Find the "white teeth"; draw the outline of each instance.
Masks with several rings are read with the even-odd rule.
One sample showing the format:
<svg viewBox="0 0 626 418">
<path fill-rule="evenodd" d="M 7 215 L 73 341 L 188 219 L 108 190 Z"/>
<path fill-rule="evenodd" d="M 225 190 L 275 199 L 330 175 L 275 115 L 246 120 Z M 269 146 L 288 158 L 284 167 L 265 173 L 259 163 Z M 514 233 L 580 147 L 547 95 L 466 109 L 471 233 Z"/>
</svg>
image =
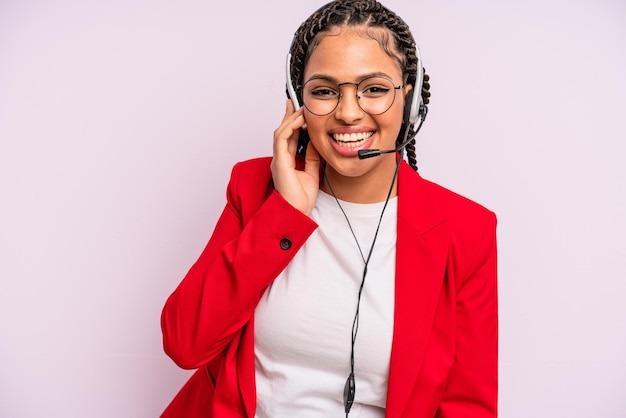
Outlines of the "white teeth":
<svg viewBox="0 0 626 418">
<path fill-rule="evenodd" d="M 360 133 L 332 134 L 335 141 L 339 142 L 342 146 L 353 147 L 359 146 L 361 142 L 367 139 L 372 136 L 374 132 L 358 132 Z"/>
</svg>

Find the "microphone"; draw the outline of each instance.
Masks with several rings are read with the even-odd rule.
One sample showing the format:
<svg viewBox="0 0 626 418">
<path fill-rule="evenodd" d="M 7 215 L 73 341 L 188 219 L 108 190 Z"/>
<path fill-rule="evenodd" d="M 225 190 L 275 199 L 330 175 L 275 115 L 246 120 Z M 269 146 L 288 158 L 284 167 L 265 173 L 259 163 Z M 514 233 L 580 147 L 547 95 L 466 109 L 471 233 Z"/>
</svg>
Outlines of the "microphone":
<svg viewBox="0 0 626 418">
<path fill-rule="evenodd" d="M 404 141 L 400 145 L 393 149 L 384 150 L 376 149 L 366 149 L 358 151 L 358 158 L 361 160 L 379 156 L 383 154 L 395 153 L 400 151 L 406 147 L 417 134 L 420 130 L 425 119 L 428 109 L 426 106 L 422 106 L 421 109 L 420 116 L 421 116 L 419 124 L 416 129 L 413 135 L 409 135 L 410 128 L 408 126 L 406 129 Z"/>
<path fill-rule="evenodd" d="M 394 149 L 383 150 L 377 149 L 366 149 L 358 151 L 358 158 L 361 160 L 382 155 L 382 154 L 395 153 L 401 150 L 408 145 L 412 138 L 411 138 L 400 145 Z"/>
</svg>

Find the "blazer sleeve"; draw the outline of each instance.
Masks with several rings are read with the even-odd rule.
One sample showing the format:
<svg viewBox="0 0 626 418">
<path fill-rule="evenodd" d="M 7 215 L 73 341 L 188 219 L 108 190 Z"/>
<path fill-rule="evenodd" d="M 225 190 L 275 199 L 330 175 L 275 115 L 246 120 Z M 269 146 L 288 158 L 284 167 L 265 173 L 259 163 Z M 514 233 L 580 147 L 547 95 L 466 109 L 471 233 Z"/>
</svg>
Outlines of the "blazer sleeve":
<svg viewBox="0 0 626 418">
<path fill-rule="evenodd" d="M 467 271 L 457 285 L 456 316 L 456 344 L 455 359 L 448 382 L 437 412 L 436 418 L 492 418 L 497 416 L 498 368 L 498 324 L 497 285 L 496 230 L 496 217 L 492 212 L 488 212 L 487 222 L 483 222 L 484 227 L 481 239 L 473 252 L 475 253 Z"/>
<path fill-rule="evenodd" d="M 246 201 L 246 190 L 257 186 L 245 179 L 250 173 L 241 174 L 242 167 L 240 162 L 233 169 L 227 192 L 227 203 L 206 246 L 198 259 L 175 290 L 166 301 L 161 317 L 164 350 L 180 367 L 188 369 L 200 367 L 219 355 L 232 339 L 250 319 L 265 289 L 280 273 L 314 230 L 317 224 L 288 203 L 274 190 L 249 219 L 242 217 L 242 207 Z"/>
</svg>

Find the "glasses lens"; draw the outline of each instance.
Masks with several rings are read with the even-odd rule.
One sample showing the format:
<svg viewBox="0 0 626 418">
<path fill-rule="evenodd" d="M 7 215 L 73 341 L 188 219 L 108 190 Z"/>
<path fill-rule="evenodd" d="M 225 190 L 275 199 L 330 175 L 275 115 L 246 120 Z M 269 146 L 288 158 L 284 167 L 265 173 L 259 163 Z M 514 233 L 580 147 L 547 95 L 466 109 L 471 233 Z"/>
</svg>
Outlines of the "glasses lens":
<svg viewBox="0 0 626 418">
<path fill-rule="evenodd" d="M 303 101 L 306 108 L 313 114 L 321 116 L 331 113 L 336 107 L 338 103 L 340 94 L 339 86 L 331 80 L 321 79 L 312 79 L 305 83 L 303 91 Z"/>
<path fill-rule="evenodd" d="M 357 95 L 360 107 L 367 113 L 371 115 L 377 115 L 385 112 L 393 105 L 396 90 L 391 80 L 380 77 L 373 77 L 362 80 L 357 87 Z"/>
<path fill-rule="evenodd" d="M 305 106 L 311 113 L 321 116 L 329 114 L 334 111 L 338 104 L 342 94 L 353 94 L 349 89 L 354 88 L 354 84 L 350 83 L 342 83 L 341 87 L 337 84 L 330 80 L 321 78 L 309 80 L 304 86 L 303 91 L 303 101 Z M 362 80 L 356 87 L 356 97 L 361 108 L 365 112 L 372 115 L 382 114 L 388 110 L 394 102 L 396 89 L 391 80 L 383 77 L 372 77 Z"/>
</svg>

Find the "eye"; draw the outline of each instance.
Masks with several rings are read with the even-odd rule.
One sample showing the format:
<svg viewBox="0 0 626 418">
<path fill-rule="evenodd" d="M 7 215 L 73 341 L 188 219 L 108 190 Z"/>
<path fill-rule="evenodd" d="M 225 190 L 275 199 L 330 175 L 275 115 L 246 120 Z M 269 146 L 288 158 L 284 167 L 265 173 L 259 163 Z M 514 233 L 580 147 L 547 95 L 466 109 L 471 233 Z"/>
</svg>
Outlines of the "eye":
<svg viewBox="0 0 626 418">
<path fill-rule="evenodd" d="M 385 95 L 390 91 L 389 87 L 384 86 L 370 85 L 372 86 L 367 86 L 361 91 L 361 95 L 367 97 L 380 97 Z"/>
<path fill-rule="evenodd" d="M 328 87 L 318 87 L 313 89 L 312 88 L 311 93 L 310 93 L 313 98 L 323 100 L 330 99 L 334 99 L 338 96 L 336 95 L 338 94 L 336 90 Z"/>
</svg>

